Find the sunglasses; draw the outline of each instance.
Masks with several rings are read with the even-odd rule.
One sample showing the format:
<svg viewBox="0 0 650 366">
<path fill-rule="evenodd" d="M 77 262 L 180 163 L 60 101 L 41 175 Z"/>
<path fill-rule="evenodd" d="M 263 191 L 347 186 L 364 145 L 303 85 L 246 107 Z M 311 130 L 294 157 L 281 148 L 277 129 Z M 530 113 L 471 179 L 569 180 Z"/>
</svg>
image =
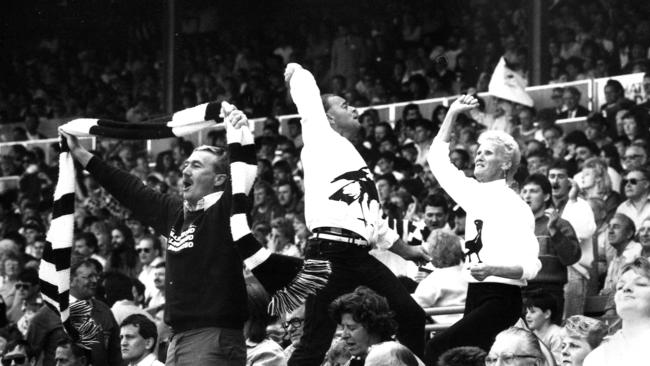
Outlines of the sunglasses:
<svg viewBox="0 0 650 366">
<path fill-rule="evenodd" d="M 24 290 L 29 290 L 31 287 L 31 285 L 26 283 L 25 284 L 21 283 L 16 283 L 15 285 L 15 289 L 17 290 L 26 289 Z"/>
<path fill-rule="evenodd" d="M 149 253 L 153 250 L 150 248 L 136 248 L 136 251 L 139 253 L 143 252 L 145 253 Z"/>
<path fill-rule="evenodd" d="M 9 358 L 3 358 L 2 361 L 2 366 L 20 365 L 24 364 L 26 360 L 26 356 L 21 355 L 18 355 L 14 356 L 9 356 Z"/>
<path fill-rule="evenodd" d="M 631 179 L 624 179 L 623 178 L 622 183 L 624 186 L 628 184 L 626 183 L 630 183 L 632 185 L 637 185 L 640 181 L 644 181 L 646 179 L 629 178 Z"/>
</svg>

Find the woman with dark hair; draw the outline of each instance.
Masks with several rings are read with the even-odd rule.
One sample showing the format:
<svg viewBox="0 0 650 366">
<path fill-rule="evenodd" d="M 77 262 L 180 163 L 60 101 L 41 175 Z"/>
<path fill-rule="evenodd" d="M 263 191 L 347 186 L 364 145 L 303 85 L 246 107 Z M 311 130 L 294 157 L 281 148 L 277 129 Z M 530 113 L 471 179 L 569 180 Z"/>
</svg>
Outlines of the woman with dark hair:
<svg viewBox="0 0 650 366">
<path fill-rule="evenodd" d="M 169 150 L 167 150 L 162 152 L 157 155 L 156 162 L 154 170 L 164 175 L 171 170 L 177 170 L 178 168 L 174 161 L 172 152 Z"/>
<path fill-rule="evenodd" d="M 372 290 L 364 286 L 359 286 L 353 292 L 340 296 L 331 303 L 329 310 L 331 318 L 340 324 L 342 328 L 341 338 L 345 341 L 352 356 L 349 366 L 363 365 L 370 346 L 390 340 L 397 330 L 397 323 L 393 318 L 393 313 L 390 309 L 387 300 Z"/>
<path fill-rule="evenodd" d="M 441 104 L 434 109 L 434 110 L 431 116 L 431 120 L 436 128 L 440 128 L 449 108 L 448 107 Z"/>
<path fill-rule="evenodd" d="M 269 296 L 261 285 L 255 280 L 250 277 L 247 281 L 246 286 L 248 297 L 248 305 L 249 317 L 244 326 L 244 336 L 246 339 L 247 352 L 246 359 L 246 366 L 285 366 L 287 362 L 282 347 L 267 336 L 267 326 L 271 323 L 272 317 L 268 314 L 267 309 L 270 300 Z"/>
<path fill-rule="evenodd" d="M 111 231 L 111 249 L 108 256 L 106 264 L 105 271 L 113 270 L 114 271 L 120 272 L 132 278 L 137 278 L 140 271 L 140 267 L 137 253 L 135 249 L 135 242 L 131 231 L 128 226 L 121 224 L 117 224 Z"/>
<path fill-rule="evenodd" d="M 609 167 L 610 167 L 617 171 L 620 175 L 624 170 L 621 164 L 621 158 L 615 145 L 611 144 L 607 144 L 609 145 L 602 146 L 600 156 L 605 159 Z"/>
</svg>

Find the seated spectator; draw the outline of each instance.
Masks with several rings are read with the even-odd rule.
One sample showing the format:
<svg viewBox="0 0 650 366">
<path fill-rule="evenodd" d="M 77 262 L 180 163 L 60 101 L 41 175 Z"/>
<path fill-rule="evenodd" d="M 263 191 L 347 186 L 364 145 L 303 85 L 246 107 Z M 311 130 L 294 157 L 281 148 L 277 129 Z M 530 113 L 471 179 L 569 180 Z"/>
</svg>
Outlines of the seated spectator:
<svg viewBox="0 0 650 366">
<path fill-rule="evenodd" d="M 2 356 L 2 365 L 12 366 L 25 365 L 31 364 L 31 361 L 27 354 L 27 348 L 28 346 L 24 340 L 18 340 L 8 344 L 6 348 L 7 352 Z"/>
<path fill-rule="evenodd" d="M 86 259 L 92 259 L 96 260 L 101 264 L 103 268 L 106 266 L 106 261 L 103 257 L 98 254 L 99 250 L 97 239 L 95 235 L 91 233 L 87 232 L 83 232 L 75 234 L 74 239 L 73 252 L 78 255 Z"/>
<path fill-rule="evenodd" d="M 158 335 L 155 323 L 144 315 L 138 314 L 134 314 L 125 318 L 120 325 L 120 342 L 122 359 L 130 366 L 163 366 L 164 364 L 156 359 L 154 352 L 157 344 Z"/>
<path fill-rule="evenodd" d="M 278 202 L 286 214 L 294 214 L 303 222 L 305 222 L 304 213 L 304 202 L 302 198 L 302 193 L 293 180 L 285 180 L 279 182 L 276 187 L 277 191 Z"/>
<path fill-rule="evenodd" d="M 86 349 L 68 340 L 62 340 L 57 346 L 55 353 L 55 361 L 57 366 L 86 366 L 90 364 L 90 357 Z"/>
<path fill-rule="evenodd" d="M 251 210 L 251 221 L 254 225 L 261 222 L 262 223 L 270 224 L 273 219 L 283 216 L 284 211 L 279 204 L 276 194 L 271 184 L 263 180 L 258 180 L 255 184 L 253 190 L 253 196 L 254 200 L 252 209 Z"/>
<path fill-rule="evenodd" d="M 362 286 L 356 288 L 354 292 L 343 295 L 333 301 L 329 307 L 330 316 L 342 326 L 342 338 L 346 343 L 352 358 L 349 365 L 354 366 L 363 365 L 364 361 L 371 346 L 391 339 L 397 329 L 397 324 L 385 298 L 366 287 Z"/>
<path fill-rule="evenodd" d="M 589 110 L 585 107 L 579 104 L 581 96 L 580 91 L 576 88 L 571 86 L 564 89 L 563 95 L 564 107 L 564 111 L 560 113 L 558 120 L 559 119 L 572 118 L 583 117 L 589 115 Z"/>
<path fill-rule="evenodd" d="M 153 317 L 134 302 L 133 280 L 119 272 L 112 271 L 104 273 L 103 282 L 103 288 L 104 288 L 106 304 L 110 307 L 117 324 L 121 324 L 124 319 L 133 314 L 139 314 L 144 315 L 153 321 Z"/>
<path fill-rule="evenodd" d="M 299 257 L 301 256 L 301 252 L 294 242 L 295 237 L 295 233 L 292 220 L 282 217 L 274 219 L 271 223 L 271 231 L 267 245 L 268 249 L 275 253 L 292 256 Z"/>
<path fill-rule="evenodd" d="M 556 298 L 548 293 L 541 291 L 533 293 L 529 293 L 524 302 L 526 310 L 525 320 L 529 330 L 531 330 L 550 350 L 556 362 L 559 362 L 561 350 L 561 327 L 557 325 L 562 317 L 561 309 L 558 305 Z"/>
<path fill-rule="evenodd" d="M 563 336 L 561 346 L 562 351 L 560 362 L 563 365 L 576 366 L 582 366 L 585 358 L 591 351 L 600 345 L 603 339 L 607 334 L 607 326 L 601 321 L 580 315 L 575 315 L 568 318 L 565 322 L 563 329 Z"/>
<path fill-rule="evenodd" d="M 265 365 L 282 366 L 287 364 L 287 360 L 281 346 L 267 337 L 266 329 L 272 319 L 267 312 L 267 307 L 270 299 L 267 293 L 257 281 L 249 279 L 246 286 L 248 295 L 248 299 L 249 317 L 244 326 L 244 334 L 247 348 L 246 361 L 246 366 L 260 366 Z"/>
<path fill-rule="evenodd" d="M 627 171 L 643 168 L 648 162 L 648 154 L 646 149 L 640 146 L 635 145 L 631 145 L 625 147 L 621 156 L 622 167 Z"/>
<path fill-rule="evenodd" d="M 76 319 L 70 324 L 80 337 L 80 342 L 90 348 L 92 366 L 119 366 L 122 361 L 120 353 L 118 326 L 108 306 L 95 298 L 99 275 L 95 264 L 90 260 L 82 260 L 72 264 L 70 271 L 70 294 L 72 306 L 77 310 L 71 312 L 71 317 Z M 43 306 L 33 317 L 26 335 L 26 339 L 29 344 L 30 357 L 34 357 L 44 365 L 54 365 L 56 346 L 60 341 L 68 338 L 59 315 L 48 306 Z M 89 316 L 85 313 L 87 306 L 91 308 Z"/>
<path fill-rule="evenodd" d="M 15 323 L 24 316 L 24 307 L 26 303 L 33 303 L 40 299 L 40 283 L 38 273 L 33 269 L 26 269 L 18 275 L 15 285 L 15 295 L 13 303 L 11 307 L 7 309 L 7 318 L 11 323 Z"/>
<path fill-rule="evenodd" d="M 459 237 L 441 229 L 437 229 L 432 232 L 424 246 L 431 257 L 431 263 L 435 268 L 433 272 L 420 282 L 412 296 L 419 305 L 424 308 L 446 306 L 464 306 L 465 304 L 468 283 L 462 274 L 462 266 L 464 257 Z M 434 322 L 442 324 L 452 324 L 462 318 L 463 314 L 432 315 Z"/>
<path fill-rule="evenodd" d="M 616 210 L 617 213 L 623 214 L 633 220 L 635 227 L 640 227 L 642 220 L 650 215 L 650 171 L 644 168 L 634 168 L 628 170 L 623 181 L 624 189 L 626 200 L 621 203 Z"/>
<path fill-rule="evenodd" d="M 595 143 L 599 148 L 601 148 L 612 143 L 612 139 L 608 136 L 607 129 L 607 123 L 603 116 L 597 112 L 593 112 L 587 116 L 587 127 L 585 130 L 585 134 L 588 140 Z"/>
<path fill-rule="evenodd" d="M 539 366 L 546 365 L 545 361 L 545 357 L 537 337 L 531 332 L 527 330 L 519 328 L 512 327 L 500 332 L 497 336 L 485 360 L 485 366 L 504 365 L 514 365 Z"/>
<path fill-rule="evenodd" d="M 463 346 L 450 349 L 444 352 L 440 357 L 436 366 L 484 366 L 487 353 L 479 347 L 467 346 Z"/>
<path fill-rule="evenodd" d="M 634 107 L 634 102 L 626 98 L 624 89 L 622 85 L 619 81 L 612 79 L 607 81 L 604 89 L 605 99 L 605 103 L 600 108 L 601 113 L 606 117 L 610 133 L 616 132 L 616 128 L 615 121 L 617 112 L 623 109 L 628 109 Z"/>
<path fill-rule="evenodd" d="M 623 268 L 616 289 L 615 300 L 616 310 L 622 321 L 622 329 L 611 337 L 587 356 L 584 362 L 584 366 L 615 365 L 637 365 L 646 364 L 648 360 L 647 349 L 647 342 L 650 337 L 650 262 L 641 256 Z"/>
<path fill-rule="evenodd" d="M 142 269 L 137 278 L 141 282 L 145 285 L 145 296 L 150 295 L 155 289 L 153 272 L 156 265 L 164 261 L 161 256 L 162 247 L 158 237 L 151 235 L 146 235 L 140 239 L 137 244 L 136 249 Z"/>
<path fill-rule="evenodd" d="M 609 244 L 615 251 L 614 255 L 609 264 L 605 281 L 601 294 L 609 296 L 608 309 L 612 310 L 614 303 L 614 297 L 619 280 L 624 266 L 630 263 L 640 255 L 642 249 L 640 244 L 634 241 L 635 230 L 635 226 L 632 220 L 624 214 L 616 213 L 609 222 L 608 240 Z"/>
<path fill-rule="evenodd" d="M 15 286 L 18 280 L 18 277 L 22 271 L 22 263 L 19 256 L 12 252 L 7 252 L 2 262 L 2 284 L 0 287 L 0 296 L 9 310 L 13 305 L 16 292 Z"/>
<path fill-rule="evenodd" d="M 369 351 L 365 361 L 364 366 L 424 366 L 424 363 L 420 360 L 405 346 L 395 341 L 387 341 L 372 346 Z"/>
<path fill-rule="evenodd" d="M 449 203 L 446 197 L 441 194 L 435 194 L 427 197 L 422 203 L 422 207 L 424 207 L 424 211 L 423 220 L 426 227 L 423 233 L 423 239 L 427 239 L 431 232 L 437 229 L 442 229 L 450 232 L 452 231 L 448 224 L 449 214 Z"/>
<path fill-rule="evenodd" d="M 111 250 L 107 259 L 106 264 L 105 271 L 112 270 L 117 270 L 132 278 L 136 278 L 138 274 L 139 270 L 138 256 L 135 250 L 135 244 L 132 232 L 126 225 L 120 224 L 112 229 L 111 234 Z"/>
<path fill-rule="evenodd" d="M 618 207 L 623 200 L 619 192 L 621 188 L 615 189 L 615 187 L 620 187 L 620 183 L 621 177 L 613 168 L 609 167 L 603 158 L 593 157 L 586 160 L 582 167 L 582 171 L 573 178 L 579 184 L 581 197 L 585 199 L 598 198 L 603 200 L 606 206 L 606 215 L 605 217 L 608 221 L 616 211 Z M 614 185 L 615 179 L 618 179 L 618 184 Z"/>
<path fill-rule="evenodd" d="M 291 355 L 295 349 L 295 348 L 300 342 L 300 338 L 302 337 L 305 317 L 305 310 L 303 305 L 286 316 L 287 321 L 283 323 L 283 326 L 288 335 L 289 339 L 291 343 L 285 348 L 284 352 L 286 360 L 290 359 Z"/>
<path fill-rule="evenodd" d="M 642 221 L 641 225 L 637 231 L 637 238 L 642 247 L 642 250 L 640 256 L 650 259 L 650 217 L 649 217 Z"/>
<path fill-rule="evenodd" d="M 165 262 L 161 262 L 154 266 L 153 274 L 155 290 L 146 298 L 145 303 L 148 308 L 144 309 L 158 321 L 162 322 L 164 318 L 164 306 L 166 301 L 165 298 L 166 273 Z"/>
</svg>

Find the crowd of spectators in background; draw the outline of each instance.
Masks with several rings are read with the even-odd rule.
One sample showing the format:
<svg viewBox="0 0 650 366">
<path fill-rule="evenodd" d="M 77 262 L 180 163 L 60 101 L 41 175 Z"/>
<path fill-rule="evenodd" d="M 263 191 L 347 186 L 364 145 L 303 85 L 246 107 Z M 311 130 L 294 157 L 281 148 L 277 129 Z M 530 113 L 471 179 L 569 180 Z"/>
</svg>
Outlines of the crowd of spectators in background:
<svg viewBox="0 0 650 366">
<path fill-rule="evenodd" d="M 620 328 L 643 338 L 650 302 L 639 296 L 637 306 L 623 294 L 638 291 L 650 276 L 646 258 L 650 257 L 650 99 L 638 104 L 625 98 L 620 84 L 612 80 L 605 88 L 606 103 L 589 113 L 584 131 L 565 131 L 553 121 L 577 110 L 574 88 L 556 88 L 552 96 L 556 109 L 544 111 L 518 106 L 509 113 L 511 132 L 522 148 L 523 164 L 516 176 L 518 191 L 534 213 L 543 268 L 528 288 L 524 321 L 499 335 L 492 350 L 458 349 L 441 357 L 440 364 L 449 365 L 464 357 L 491 365 L 518 352 L 577 365 L 609 334 L 612 340 L 598 355 L 633 351 L 623 343 Z M 392 4 L 390 15 L 352 24 L 321 23 L 314 32 L 311 24 L 291 24 L 299 32 L 273 32 L 274 42 L 253 38 L 241 45 L 230 31 L 216 36 L 188 36 L 180 53 L 181 108 L 218 99 L 230 100 L 252 117 L 290 113 L 282 73 L 285 63 L 299 58 L 313 71 L 323 90 L 344 95 L 355 107 L 486 90 L 490 72 L 503 53 L 525 73 L 527 52 L 519 35 L 526 33 L 525 12 L 513 2 L 471 2 L 467 12 L 453 17 L 433 9 Z M 422 267 L 381 259 L 402 278 L 421 307 L 463 305 L 466 284 L 460 278 L 465 213 L 442 191 L 426 164 L 427 151 L 447 110 L 442 106 L 426 117 L 414 103 L 395 121 L 382 121 L 372 108 L 358 117 L 363 127 L 354 144 L 371 167 L 386 216 L 410 244 L 425 241 L 433 262 Z M 100 48 L 80 48 L 62 38 L 43 40 L 27 64 L 17 55 L 11 63 L 12 79 L 0 85 L 0 121 L 25 121 L 24 140 L 38 135 L 38 121 L 78 116 L 140 121 L 163 112 L 160 55 L 135 48 L 108 54 Z M 143 340 L 135 346 L 123 346 L 120 357 L 163 357 L 170 332 L 162 320 L 165 300 L 165 244 L 156 232 L 136 220 L 89 176 L 79 175 L 73 252 L 82 263 L 71 275 L 95 283 L 93 296 L 110 306 L 115 330 L 125 344 L 131 338 Z M 5 357 L 38 356 L 31 321 L 42 305 L 36 271 L 44 248 L 57 172 L 57 144 L 49 146 L 50 151 L 15 144 L 0 160 L 0 176 L 21 176 L 18 189 L 2 189 L 0 196 L 0 292 L 5 308 L 0 314 L 0 345 L 4 344 Z M 549 35 L 550 81 L 560 82 L 647 70 L 650 22 L 642 18 L 647 5 L 642 2 L 566 2 L 552 8 Z M 252 196 L 251 225 L 256 238 L 274 252 L 301 257 L 309 234 L 304 222 L 300 122 L 290 120 L 286 136 L 279 133 L 279 120 L 269 117 L 257 139 L 258 177 Z M 380 312 L 391 313 L 373 291 L 363 288 L 334 302 L 333 313 L 343 327 L 326 358 L 330 366 L 367 353 L 366 363 L 382 359 L 382 351 L 412 365 L 411 355 L 388 341 L 396 325 L 386 318 L 378 329 L 375 319 L 348 317 L 355 296 L 373 299 Z M 155 157 L 149 156 L 143 144 L 99 139 L 94 152 L 116 167 L 130 172 L 158 191 L 177 195 L 182 184 L 180 167 L 195 146 L 181 138 Z M 304 316 L 300 310 L 281 319 L 254 318 L 263 325 L 248 324 L 249 354 L 262 358 L 272 354 L 280 365 L 299 341 Z M 456 167 L 471 175 L 478 136 L 486 127 L 476 115 L 459 119 L 449 156 Z M 378 336 L 360 340 L 366 348 L 349 350 L 350 321 L 379 332 Z M 76 345 L 63 343 L 52 348 L 52 357 L 86 358 Z M 604 300 L 598 315 L 603 322 L 583 316 L 587 299 L 598 295 Z M 434 315 L 430 323 L 451 324 L 459 317 Z M 209 134 L 209 144 L 224 144 L 225 136 L 219 131 Z M 250 285 L 251 313 L 261 308 Z M 650 95 L 650 77 L 643 78 L 646 95 Z M 539 295 L 540 286 L 552 297 Z M 76 283 L 78 294 L 87 286 Z"/>
</svg>

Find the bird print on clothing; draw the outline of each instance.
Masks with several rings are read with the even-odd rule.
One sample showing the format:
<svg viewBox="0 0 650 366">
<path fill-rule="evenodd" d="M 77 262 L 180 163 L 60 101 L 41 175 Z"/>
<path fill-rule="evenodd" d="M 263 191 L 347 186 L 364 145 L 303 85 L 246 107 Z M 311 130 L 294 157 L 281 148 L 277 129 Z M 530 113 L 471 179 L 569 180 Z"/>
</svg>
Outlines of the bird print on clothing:
<svg viewBox="0 0 650 366">
<path fill-rule="evenodd" d="M 479 253 L 483 246 L 482 241 L 482 232 L 483 220 L 475 220 L 474 223 L 477 230 L 477 234 L 475 238 L 471 240 L 465 242 L 465 246 L 468 250 L 464 255 L 465 259 L 471 259 L 470 256 L 471 254 L 475 254 L 477 258 L 479 263 L 483 263 L 480 258 Z"/>
<path fill-rule="evenodd" d="M 357 201 L 361 207 L 362 217 L 358 218 L 367 225 L 366 213 L 370 208 L 371 201 L 375 201 L 379 205 L 379 199 L 376 187 L 369 170 L 367 167 L 363 167 L 358 170 L 346 172 L 333 179 L 330 183 L 335 183 L 339 181 L 349 181 L 329 197 L 330 200 L 346 202 L 345 203 L 350 205 Z"/>
</svg>

